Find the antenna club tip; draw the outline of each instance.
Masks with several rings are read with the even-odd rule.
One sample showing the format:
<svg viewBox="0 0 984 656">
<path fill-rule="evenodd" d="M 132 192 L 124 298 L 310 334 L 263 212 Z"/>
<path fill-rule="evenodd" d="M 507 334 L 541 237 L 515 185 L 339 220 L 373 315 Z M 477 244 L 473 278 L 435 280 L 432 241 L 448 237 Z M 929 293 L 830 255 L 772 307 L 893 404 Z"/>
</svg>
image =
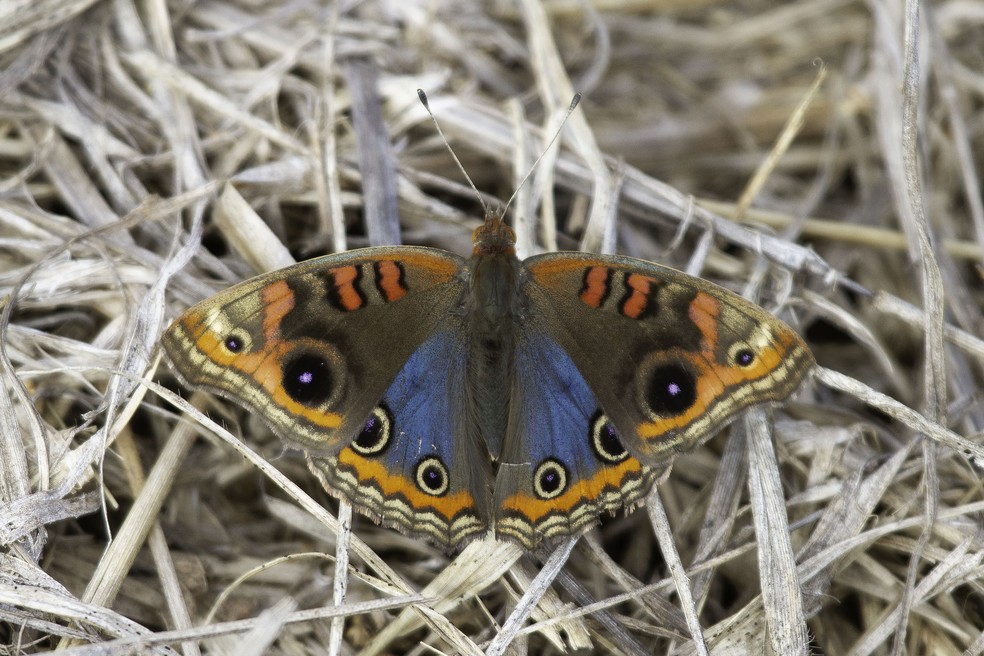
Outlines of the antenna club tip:
<svg viewBox="0 0 984 656">
<path fill-rule="evenodd" d="M 429 109 L 429 102 L 426 93 L 422 89 L 418 88 L 417 90 L 417 94 L 420 101 L 425 107 Z"/>
</svg>

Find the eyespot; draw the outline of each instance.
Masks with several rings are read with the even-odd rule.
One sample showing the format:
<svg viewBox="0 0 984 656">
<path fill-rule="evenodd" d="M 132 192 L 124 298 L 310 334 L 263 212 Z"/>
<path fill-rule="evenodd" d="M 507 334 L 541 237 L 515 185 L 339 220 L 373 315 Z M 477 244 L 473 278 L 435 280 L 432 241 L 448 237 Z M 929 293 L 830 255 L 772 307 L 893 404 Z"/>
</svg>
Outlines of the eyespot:
<svg viewBox="0 0 984 656">
<path fill-rule="evenodd" d="M 563 493 L 568 485 L 568 473 L 563 464 L 553 459 L 546 459 L 537 467 L 533 477 L 533 490 L 540 499 L 547 500 L 555 498 Z"/>
<path fill-rule="evenodd" d="M 692 370 L 687 366 L 678 362 L 655 366 L 649 371 L 645 396 L 645 400 L 651 412 L 661 416 L 678 416 L 687 411 L 697 401 L 697 379 Z"/>
<path fill-rule="evenodd" d="M 326 357 L 321 355 L 308 352 L 302 352 L 291 357 L 284 366 L 282 370 L 282 386 L 290 398 L 298 403 L 309 406 L 317 405 L 328 400 L 332 393 L 333 382 L 330 368 Z"/>
<path fill-rule="evenodd" d="M 232 353 L 239 353 L 245 349 L 248 342 L 248 338 L 242 334 L 236 333 L 232 333 L 225 337 L 222 343 L 227 350 Z"/>
<path fill-rule="evenodd" d="M 755 363 L 756 359 L 756 353 L 746 342 L 739 342 L 731 347 L 730 352 L 730 359 L 733 364 L 743 368 L 748 367 Z"/>
<path fill-rule="evenodd" d="M 357 453 L 364 456 L 377 456 L 383 453 L 391 442 L 393 422 L 391 414 L 387 407 L 380 405 L 373 409 L 360 432 L 356 437 L 351 445 L 353 450 Z"/>
<path fill-rule="evenodd" d="M 447 468 L 440 459 L 434 456 L 429 456 L 420 461 L 415 468 L 415 472 L 416 482 L 419 489 L 428 494 L 434 496 L 442 496 L 449 490 L 449 474 Z"/>
<path fill-rule="evenodd" d="M 590 438 L 593 451 L 600 460 L 608 463 L 617 464 L 627 459 L 628 454 L 614 426 L 607 417 L 599 410 L 595 414 L 591 422 Z"/>
</svg>

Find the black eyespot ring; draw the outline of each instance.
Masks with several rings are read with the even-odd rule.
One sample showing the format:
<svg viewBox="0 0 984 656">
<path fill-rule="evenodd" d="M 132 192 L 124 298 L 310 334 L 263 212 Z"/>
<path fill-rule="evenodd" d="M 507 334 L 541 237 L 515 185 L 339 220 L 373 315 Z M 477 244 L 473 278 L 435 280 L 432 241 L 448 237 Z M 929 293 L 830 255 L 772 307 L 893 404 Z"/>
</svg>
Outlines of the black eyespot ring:
<svg viewBox="0 0 984 656">
<path fill-rule="evenodd" d="M 391 442 L 393 427 L 392 415 L 387 407 L 382 404 L 373 409 L 360 432 L 355 438 L 351 446 L 354 451 L 363 456 L 370 457 L 377 456 L 385 452 Z"/>
<path fill-rule="evenodd" d="M 556 459 L 547 458 L 536 469 L 533 476 L 533 488 L 535 493 L 540 499 L 547 500 L 558 497 L 567 489 L 569 476 L 566 467 Z"/>
<path fill-rule="evenodd" d="M 248 342 L 247 338 L 238 333 L 233 333 L 227 336 L 226 336 L 222 343 L 225 348 L 230 352 L 235 354 L 239 353 L 245 349 Z"/>
<path fill-rule="evenodd" d="M 437 456 L 428 456 L 421 460 L 415 468 L 416 483 L 419 489 L 432 496 L 443 496 L 448 490 L 450 486 L 449 473 L 447 468 Z"/>
<path fill-rule="evenodd" d="M 598 459 L 609 464 L 617 464 L 626 460 L 629 455 L 614 426 L 605 414 L 598 410 L 590 422 L 590 437 L 592 449 Z"/>
<path fill-rule="evenodd" d="M 332 396 L 334 381 L 327 357 L 317 353 L 303 351 L 291 356 L 283 366 L 281 382 L 284 389 L 290 398 L 296 402 L 308 406 L 315 406 L 325 402 Z"/>
<path fill-rule="evenodd" d="M 653 367 L 649 372 L 645 396 L 645 400 L 650 411 L 659 416 L 680 416 L 693 406 L 697 399 L 697 378 L 689 365 L 679 362 L 670 362 Z"/>
<path fill-rule="evenodd" d="M 745 344 L 739 344 L 733 349 L 732 362 L 736 365 L 743 368 L 748 367 L 755 363 L 756 359 L 756 355 L 752 348 Z"/>
</svg>

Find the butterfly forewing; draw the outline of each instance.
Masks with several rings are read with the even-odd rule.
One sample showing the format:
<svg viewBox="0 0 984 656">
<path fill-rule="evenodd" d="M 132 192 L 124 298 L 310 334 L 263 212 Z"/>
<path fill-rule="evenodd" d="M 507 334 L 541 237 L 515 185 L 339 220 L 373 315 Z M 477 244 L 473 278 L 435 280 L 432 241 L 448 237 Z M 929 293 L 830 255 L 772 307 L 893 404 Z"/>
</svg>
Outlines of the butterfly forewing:
<svg viewBox="0 0 984 656">
<path fill-rule="evenodd" d="M 465 287 L 460 277 L 463 259 L 440 250 L 404 247 L 366 249 L 314 259 L 246 281 L 200 303 L 178 318 L 164 334 L 163 349 L 179 374 L 190 385 L 212 389 L 258 411 L 285 442 L 319 453 L 335 453 L 359 431 L 390 383 L 416 349 L 459 301 Z"/>
<path fill-rule="evenodd" d="M 814 360 L 800 337 L 784 323 L 752 303 L 720 287 L 669 268 L 629 258 L 578 253 L 550 253 L 526 260 L 521 293 L 529 311 L 567 352 L 620 432 L 630 452 L 648 464 L 657 464 L 707 438 L 740 411 L 756 403 L 786 398 L 798 387 Z"/>
</svg>

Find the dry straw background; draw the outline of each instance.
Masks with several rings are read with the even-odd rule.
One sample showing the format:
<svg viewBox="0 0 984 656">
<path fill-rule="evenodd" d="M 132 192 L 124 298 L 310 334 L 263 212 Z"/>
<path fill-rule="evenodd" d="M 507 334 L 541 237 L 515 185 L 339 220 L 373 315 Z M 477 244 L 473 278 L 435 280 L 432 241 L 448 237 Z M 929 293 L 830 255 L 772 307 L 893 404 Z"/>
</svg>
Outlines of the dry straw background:
<svg viewBox="0 0 984 656">
<path fill-rule="evenodd" d="M 984 151 L 984 10 L 979 2 L 850 1 L 510 0 L 482 3 L 429 0 L 344 2 L 229 0 L 0 1 L 0 423 L 0 653 L 413 654 L 459 653 L 978 654 L 984 652 L 981 405 L 984 214 L 978 178 Z M 560 248 L 615 251 L 665 262 L 743 292 L 797 327 L 814 350 L 820 366 L 798 395 L 778 408 L 754 411 L 677 463 L 642 510 L 610 518 L 576 542 L 533 554 L 486 539 L 450 556 L 340 508 L 256 417 L 223 400 L 183 390 L 156 357 L 162 327 L 190 304 L 259 271 L 297 259 L 369 244 L 427 243 L 465 254 L 480 210 L 416 97 L 422 87 L 463 164 L 488 199 L 507 199 L 543 148 L 576 90 L 584 99 L 509 210 L 526 253 Z"/>
</svg>

